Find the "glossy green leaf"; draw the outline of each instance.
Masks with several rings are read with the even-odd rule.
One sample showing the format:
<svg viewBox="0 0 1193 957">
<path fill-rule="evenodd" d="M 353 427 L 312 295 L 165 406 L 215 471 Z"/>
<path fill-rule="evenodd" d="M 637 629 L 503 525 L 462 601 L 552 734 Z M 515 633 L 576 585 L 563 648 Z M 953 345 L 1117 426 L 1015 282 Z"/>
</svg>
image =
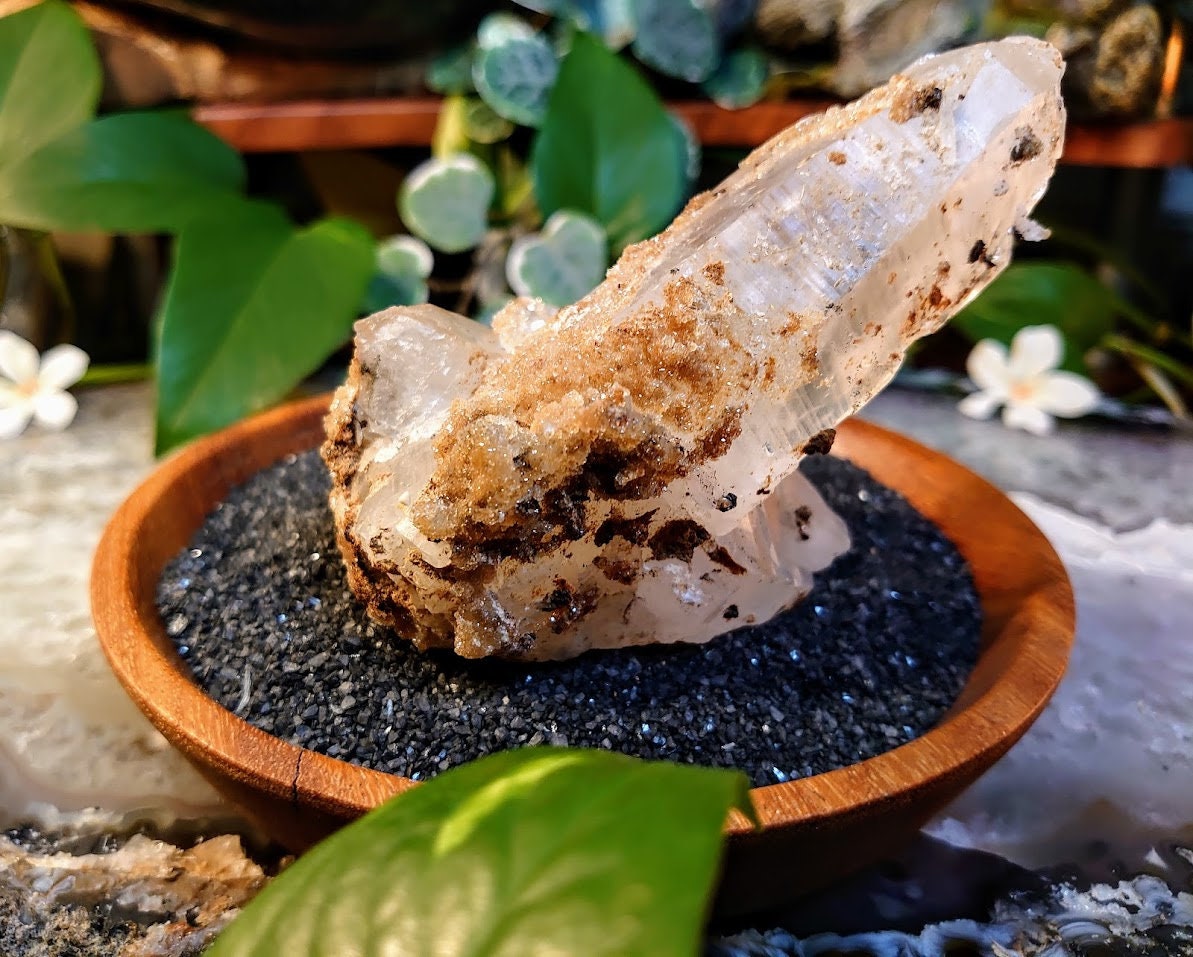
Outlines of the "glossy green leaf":
<svg viewBox="0 0 1193 957">
<path fill-rule="evenodd" d="M 476 246 L 486 231 L 488 212 L 495 190 L 494 178 L 486 166 L 470 154 L 462 153 L 446 158 L 432 158 L 413 170 L 404 182 L 399 192 L 399 210 L 402 220 L 410 231 L 436 249 L 449 253 L 460 252 Z"/>
<path fill-rule="evenodd" d="M 764 94 L 770 71 L 769 59 L 762 51 L 752 48 L 743 48 L 731 52 L 724 57 L 716 70 L 703 84 L 704 90 L 716 104 L 726 109 L 740 109 L 755 104 Z"/>
<path fill-rule="evenodd" d="M 561 307 L 576 301 L 593 289 L 604 277 L 608 262 L 607 241 L 601 225 L 585 215 L 571 211 L 558 211 L 549 218 L 540 234 L 521 237 L 512 244 L 508 257 L 506 271 L 510 287 L 519 295 L 541 298 L 550 305 Z"/>
<path fill-rule="evenodd" d="M 429 292 L 426 280 L 430 276 L 434 261 L 430 248 L 420 239 L 406 235 L 397 235 L 379 244 L 375 254 L 376 271 L 368 286 L 365 298 L 365 312 L 372 313 L 393 306 L 421 304 L 428 300 Z"/>
<path fill-rule="evenodd" d="M 637 72 L 591 36 L 578 34 L 564 63 L 550 100 L 547 116 L 532 149 L 532 160 L 536 192 L 541 210 L 546 216 L 560 209 L 574 209 L 590 215 L 605 227 L 615 254 L 628 244 L 652 235 L 665 226 L 677 211 L 687 191 L 685 161 L 678 146 L 676 129 L 659 99 Z"/>
<path fill-rule="evenodd" d="M 1065 341 L 1065 353 L 1062 368 L 1079 373 L 1086 372 L 1083 355 L 1113 329 L 1117 310 L 1117 299 L 1113 292 L 1082 268 L 1071 263 L 1034 261 L 1012 264 L 978 297 L 952 320 L 953 325 L 974 342 L 990 338 L 1009 345 L 1015 333 L 1024 326 L 1051 325 L 1057 327 Z"/>
<path fill-rule="evenodd" d="M 722 826 L 730 807 L 748 807 L 747 782 L 741 773 L 664 763 L 648 763 L 611 753 L 547 748 L 505 752 L 456 768 L 403 794 L 308 852 L 260 894 L 217 940 L 208 957 L 242 957 L 281 954 L 291 957 L 341 957 L 348 954 L 400 954 L 415 957 L 546 957 L 550 955 L 688 957 L 696 953 L 722 846 Z"/>
<path fill-rule="evenodd" d="M 0 222 L 44 230 L 99 230 L 121 232 L 176 231 L 197 215 L 240 205 L 245 172 L 239 156 L 226 144 L 178 112 L 134 112 L 107 116 L 93 121 L 0 170 Z"/>
<path fill-rule="evenodd" d="M 194 220 L 182 233 L 176 245 L 174 269 L 165 294 L 155 360 L 158 378 L 157 444 L 159 452 L 219 428 L 280 399 L 347 340 L 374 263 L 372 239 L 360 225 L 348 220 L 331 219 L 297 230 L 280 211 L 270 205 L 243 203 L 236 213 Z"/>
<path fill-rule="evenodd" d="M 522 20 L 511 15 L 498 13 L 485 18 L 478 33 L 479 49 L 473 64 L 473 81 L 480 96 L 497 114 L 514 123 L 536 127 L 541 124 L 546 111 L 549 94 L 558 74 L 559 64 L 551 44 Z"/>
<path fill-rule="evenodd" d="M 25 157 L 41 147 L 83 125 L 92 117 L 99 97 L 102 77 L 100 65 L 87 29 L 70 6 L 59 0 L 46 1 L 0 19 L 0 168 Z"/>
<path fill-rule="evenodd" d="M 667 75 L 692 82 L 702 82 L 712 74 L 718 63 L 720 55 L 720 43 L 713 15 L 697 0 L 634 0 L 633 9 L 636 25 L 636 33 L 631 50 L 642 62 Z"/>
</svg>

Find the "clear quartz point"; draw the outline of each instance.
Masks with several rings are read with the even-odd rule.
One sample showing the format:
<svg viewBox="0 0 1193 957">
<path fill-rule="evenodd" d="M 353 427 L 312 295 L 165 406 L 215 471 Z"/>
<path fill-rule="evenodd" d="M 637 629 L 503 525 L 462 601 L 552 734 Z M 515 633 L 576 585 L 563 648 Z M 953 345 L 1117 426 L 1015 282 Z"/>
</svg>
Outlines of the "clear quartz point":
<svg viewBox="0 0 1193 957">
<path fill-rule="evenodd" d="M 697 196 L 663 234 L 626 250 L 598 289 L 558 313 L 536 301 L 516 300 L 488 328 L 432 306 L 390 309 L 358 323 L 350 377 L 334 398 L 324 453 L 333 475 L 331 502 L 352 587 L 375 617 L 421 648 L 448 647 L 467 657 L 566 658 L 591 648 L 674 641 L 702 642 L 733 628 L 769 618 L 807 595 L 815 573 L 848 548 L 848 530 L 797 470 L 801 456 L 829 446 L 833 428 L 891 380 L 910 342 L 938 328 L 1008 265 L 1014 240 L 1042 234 L 1028 216 L 1043 192 L 1063 146 L 1062 59 L 1046 43 L 1019 37 L 926 58 L 855 103 L 800 122 L 756 150 L 716 190 Z"/>
</svg>

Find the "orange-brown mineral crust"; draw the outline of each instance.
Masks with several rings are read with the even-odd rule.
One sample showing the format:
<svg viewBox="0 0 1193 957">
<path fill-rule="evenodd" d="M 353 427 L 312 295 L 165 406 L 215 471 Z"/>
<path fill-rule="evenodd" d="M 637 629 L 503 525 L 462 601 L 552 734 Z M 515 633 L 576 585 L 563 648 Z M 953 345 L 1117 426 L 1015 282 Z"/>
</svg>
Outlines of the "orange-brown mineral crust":
<svg viewBox="0 0 1193 957">
<path fill-rule="evenodd" d="M 857 102 L 796 124 L 751 154 L 720 187 L 696 197 L 662 235 L 628 248 L 594 292 L 557 313 L 536 300 L 514 300 L 486 327 L 432 306 L 395 308 L 358 322 L 353 365 L 328 417 L 323 453 L 332 475 L 331 505 L 351 585 L 372 616 L 421 648 L 446 647 L 468 657 L 564 658 L 587 650 L 661 641 L 705 641 L 737 625 L 768 618 L 806 595 L 816 573 L 848 547 L 848 531 L 797 469 L 801 456 L 828 452 L 836 425 L 890 381 L 911 341 L 936 329 L 1008 264 L 1014 237 L 1036 238 L 1042 232 L 1028 217 L 1060 155 L 1064 118 L 1057 51 L 1038 41 L 1017 38 L 927 58 Z"/>
</svg>

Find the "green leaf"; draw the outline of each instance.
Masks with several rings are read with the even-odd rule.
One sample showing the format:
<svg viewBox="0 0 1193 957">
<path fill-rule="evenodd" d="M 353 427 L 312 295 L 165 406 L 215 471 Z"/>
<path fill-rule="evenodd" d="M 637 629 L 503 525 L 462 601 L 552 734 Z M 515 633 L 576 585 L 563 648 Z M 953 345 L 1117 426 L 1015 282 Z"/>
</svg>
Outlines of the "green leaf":
<svg viewBox="0 0 1193 957">
<path fill-rule="evenodd" d="M 636 34 L 631 50 L 643 63 L 667 75 L 692 82 L 702 82 L 712 74 L 719 60 L 719 39 L 713 15 L 697 0 L 635 0 L 633 9 L 636 22 Z"/>
<path fill-rule="evenodd" d="M 91 122 L 0 170 L 0 222 L 44 230 L 99 230 L 121 232 L 177 231 L 198 214 L 208 214 L 219 208 L 239 206 L 245 171 L 239 156 L 230 147 L 179 112 L 134 112 L 107 116 Z"/>
<path fill-rule="evenodd" d="M 602 226 L 583 214 L 561 210 L 551 215 L 540 234 L 520 237 L 511 247 L 507 261 L 506 272 L 510 287 L 519 295 L 541 298 L 550 305 L 561 307 L 576 301 L 593 289 L 604 277 L 608 262 L 606 238 Z"/>
<path fill-rule="evenodd" d="M 724 57 L 715 72 L 703 84 L 704 90 L 716 104 L 726 109 L 740 109 L 754 104 L 763 96 L 770 73 L 769 58 L 761 51 L 752 47 L 733 51 Z"/>
<path fill-rule="evenodd" d="M 1035 261 L 1012 264 L 977 298 L 951 321 L 973 342 L 990 338 L 1009 345 L 1015 333 L 1026 325 L 1056 325 L 1065 341 L 1064 369 L 1080 373 L 1086 372 L 1083 355 L 1113 329 L 1117 310 L 1115 294 L 1083 269 L 1071 263 Z"/>
<path fill-rule="evenodd" d="M 549 95 L 559 70 L 558 60 L 549 42 L 517 17 L 499 13 L 486 17 L 478 32 L 479 50 L 473 64 L 473 79 L 479 95 L 497 114 L 514 123 L 536 127 L 540 125 L 545 114 Z"/>
<path fill-rule="evenodd" d="M 561 209 L 580 210 L 604 225 L 615 253 L 631 243 L 653 235 L 671 220 L 683 199 L 687 188 L 684 159 L 677 147 L 676 130 L 661 102 L 639 73 L 588 34 L 577 34 L 550 98 L 547 116 L 533 146 L 532 161 L 537 199 L 545 216 Z"/>
<path fill-rule="evenodd" d="M 274 206 L 244 202 L 235 213 L 194 220 L 178 238 L 173 271 L 166 290 L 155 360 L 158 378 L 157 448 L 159 452 L 221 427 L 279 400 L 347 339 L 374 263 L 372 238 L 351 220 L 328 219 L 298 230 Z"/>
<path fill-rule="evenodd" d="M 438 250 L 449 253 L 461 252 L 476 245 L 486 232 L 488 211 L 495 191 L 494 178 L 486 166 L 470 154 L 461 153 L 448 158 L 433 158 L 421 164 L 406 178 L 399 192 L 399 210 L 402 220 L 410 231 Z"/>
<path fill-rule="evenodd" d="M 722 826 L 730 807 L 748 808 L 748 786 L 741 773 L 638 760 L 604 752 L 538 748 L 500 753 L 457 768 L 403 794 L 306 853 L 258 896 L 217 940 L 207 957 L 244 957 L 274 954 L 302 957 L 381 953 L 446 957 L 543 957 L 549 955 L 688 957 L 696 953 L 722 846 Z"/>
<path fill-rule="evenodd" d="M 432 270 L 434 261 L 432 252 L 422 240 L 406 235 L 397 235 L 379 244 L 376 250 L 376 272 L 369 284 L 365 298 L 365 312 L 372 313 L 393 306 L 421 304 L 429 299 L 429 291 L 426 281 Z"/>
<path fill-rule="evenodd" d="M 49 0 L 0 19 L 0 168 L 25 157 L 50 142 L 83 125 L 93 116 L 99 97 L 102 78 L 101 68 L 88 31 L 76 13 L 61 0 Z"/>
</svg>

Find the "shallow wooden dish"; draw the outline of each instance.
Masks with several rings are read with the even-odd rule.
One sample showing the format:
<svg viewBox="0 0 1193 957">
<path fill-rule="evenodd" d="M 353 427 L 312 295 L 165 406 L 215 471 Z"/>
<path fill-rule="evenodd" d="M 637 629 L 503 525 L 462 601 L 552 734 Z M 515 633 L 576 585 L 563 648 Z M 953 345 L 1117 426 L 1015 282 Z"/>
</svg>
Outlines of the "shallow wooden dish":
<svg viewBox="0 0 1193 957">
<path fill-rule="evenodd" d="M 753 789 L 752 797 L 765 829 L 755 833 L 739 815 L 728 821 L 729 846 L 717 909 L 724 914 L 759 909 L 846 874 L 895 848 L 1000 757 L 1024 732 L 1044 706 L 1063 674 L 1074 631 L 1074 601 L 1064 568 L 1044 536 L 999 490 L 944 456 L 874 425 L 852 420 L 841 427 L 834 451 L 900 492 L 955 543 L 972 566 L 984 613 L 981 656 L 957 703 L 934 729 L 906 745 L 843 769 L 805 779 Z M 195 685 L 165 632 L 155 604 L 155 587 L 165 563 L 184 545 L 230 489 L 286 455 L 320 443 L 327 396 L 270 411 L 197 443 L 164 463 L 117 511 L 99 544 L 92 575 L 92 605 L 99 639 L 120 682 L 158 729 L 232 802 L 240 806 L 283 845 L 298 851 L 414 783 L 305 750 L 262 732 L 224 709 Z"/>
</svg>

